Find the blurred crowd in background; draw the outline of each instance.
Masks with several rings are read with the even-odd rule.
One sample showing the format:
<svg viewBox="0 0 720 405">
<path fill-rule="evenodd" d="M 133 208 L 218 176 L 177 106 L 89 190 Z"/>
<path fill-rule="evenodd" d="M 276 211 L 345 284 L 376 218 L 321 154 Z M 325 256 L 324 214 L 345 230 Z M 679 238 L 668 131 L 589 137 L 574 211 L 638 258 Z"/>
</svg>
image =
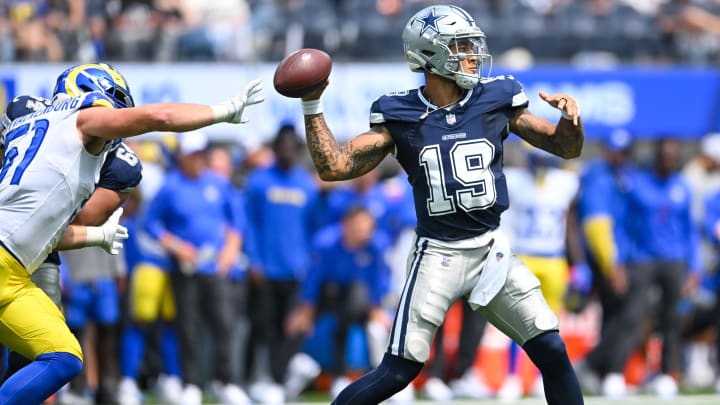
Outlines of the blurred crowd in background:
<svg viewBox="0 0 720 405">
<path fill-rule="evenodd" d="M 217 0 L 212 2 L 196 0 L 6 0 L 0 6 L 0 61 L 258 61 L 279 60 L 291 50 L 307 47 L 321 48 L 331 52 L 336 60 L 398 60 L 401 56 L 398 33 L 411 15 L 433 1 L 421 0 Z M 713 0 L 456 0 L 457 4 L 473 15 L 487 35 L 491 52 L 504 63 L 528 64 L 571 60 L 578 64 L 667 63 L 709 64 L 718 61 L 720 46 L 720 2 Z"/>
</svg>

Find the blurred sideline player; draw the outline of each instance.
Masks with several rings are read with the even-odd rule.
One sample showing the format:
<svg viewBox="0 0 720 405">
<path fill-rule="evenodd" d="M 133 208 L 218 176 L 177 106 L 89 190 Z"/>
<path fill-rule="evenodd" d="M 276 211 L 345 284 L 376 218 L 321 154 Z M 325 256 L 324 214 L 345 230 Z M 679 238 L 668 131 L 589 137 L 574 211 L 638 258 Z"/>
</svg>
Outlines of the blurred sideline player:
<svg viewBox="0 0 720 405">
<path fill-rule="evenodd" d="M 588 263 L 592 270 L 602 310 L 602 321 L 600 339 L 594 348 L 575 366 L 584 389 L 593 394 L 600 394 L 612 398 L 623 397 L 626 392 L 624 369 L 635 343 L 629 341 L 628 334 L 635 326 L 627 315 L 628 310 L 635 311 L 640 308 L 628 308 L 627 300 L 637 296 L 634 285 L 626 270 L 624 264 L 629 243 L 623 228 L 627 214 L 625 199 L 632 174 L 636 169 L 631 159 L 632 138 L 628 132 L 622 129 L 616 129 L 604 140 L 602 146 L 602 156 L 586 163 L 580 177 L 580 188 L 577 200 L 577 212 L 582 232 Z"/>
<path fill-rule="evenodd" d="M 201 404 L 200 343 L 203 335 L 198 333 L 198 324 L 203 320 L 212 336 L 212 388 L 219 402 L 228 405 L 238 405 L 250 402 L 243 390 L 235 384 L 234 368 L 229 360 L 232 351 L 235 311 L 228 278 L 237 271 L 238 258 L 242 246 L 244 219 L 234 200 L 235 191 L 228 179 L 208 170 L 206 158 L 208 139 L 204 134 L 195 132 L 177 134 L 179 147 L 176 154 L 176 166 L 166 176 L 162 185 L 148 206 L 143 229 L 164 248 L 172 258 L 174 267 L 170 273 L 170 282 L 178 314 L 183 315 L 175 319 L 177 329 L 184 388 L 182 401 L 186 405 Z"/>
<path fill-rule="evenodd" d="M 312 266 L 301 286 L 302 304 L 289 315 L 287 323 L 288 333 L 306 335 L 313 328 L 317 315 L 333 314 L 337 322 L 333 335 L 330 340 L 333 344 L 334 366 L 331 371 L 334 378 L 331 388 L 331 394 L 333 398 L 350 383 L 346 359 L 347 337 L 353 324 L 365 325 L 371 320 L 382 323 L 390 323 L 381 305 L 386 292 L 388 272 L 383 253 L 388 241 L 384 233 L 377 231 L 376 220 L 368 209 L 360 204 L 347 209 L 339 221 L 323 228 L 316 233 L 312 247 Z M 291 387 L 295 391 L 291 394 L 299 394 L 299 388 Z"/>
<path fill-rule="evenodd" d="M 526 165 L 522 167 L 506 167 L 505 171 L 508 187 L 510 206 L 503 218 L 501 227 L 507 234 L 517 255 L 540 280 L 542 293 L 553 312 L 558 315 L 563 309 L 563 302 L 568 285 L 569 267 L 567 259 L 566 242 L 568 224 L 567 217 L 569 208 L 578 190 L 579 180 L 575 172 L 560 167 L 561 160 L 546 152 L 523 145 L 526 150 Z M 498 393 L 499 398 L 506 401 L 514 401 L 523 396 L 523 390 L 521 380 L 517 372 L 517 345 L 512 343 L 510 348 L 509 367 L 509 374 Z M 535 386 L 534 393 L 542 396 L 542 382 L 539 378 Z"/>
<path fill-rule="evenodd" d="M 70 272 L 64 296 L 68 297 L 65 304 L 65 313 L 68 325 L 80 340 L 88 319 L 94 320 L 97 327 L 97 350 L 99 362 L 103 366 L 98 369 L 99 377 L 99 385 L 95 397 L 100 402 L 109 402 L 114 395 L 117 372 L 117 324 L 119 320 L 119 300 L 115 277 L 124 276 L 125 268 L 124 259 L 100 257 L 97 250 L 85 249 L 66 253 L 64 257 L 70 261 L 66 267 Z M 103 218 L 114 209 L 125 203 L 142 178 L 142 165 L 136 154 L 122 143 L 109 153 L 101 171 L 97 187 L 91 198 L 76 217 L 76 221 L 91 223 Z M 71 385 L 71 390 L 61 396 L 61 403 L 71 403 L 84 395 L 84 384 L 81 378 L 75 378 Z"/>
<path fill-rule="evenodd" d="M 259 91 L 260 81 L 253 81 L 242 95 L 215 106 L 184 103 L 163 103 L 135 107 L 125 79 L 112 67 L 105 64 L 86 64 L 69 68 L 59 76 L 54 92 L 57 104 L 14 120 L 4 132 L 4 161 L 0 176 L 0 267 L 0 342 L 33 361 L 4 382 L 0 389 L 0 404 L 39 404 L 81 371 L 82 355 L 79 343 L 69 330 L 61 312 L 43 292 L 32 283 L 30 276 L 54 248 L 63 247 L 60 242 L 68 224 L 92 193 L 107 152 L 122 138 L 154 131 L 175 131 L 196 129 L 219 122 L 243 122 L 242 113 L 246 105 L 263 101 L 260 97 L 252 97 Z M 74 234 L 72 230 L 69 239 L 86 238 L 87 229 L 83 228 Z"/>
<path fill-rule="evenodd" d="M 415 14 L 408 22 L 403 33 L 405 51 L 411 70 L 424 73 L 425 85 L 417 89 L 392 93 L 380 97 L 372 104 L 369 129 L 340 147 L 324 120 L 320 98 L 324 87 L 302 96 L 308 148 L 322 180 L 337 181 L 357 177 L 373 169 L 389 154 L 396 156 L 406 172 L 413 187 L 418 222 L 415 249 L 409 254 L 407 279 L 395 319 L 388 350 L 379 366 L 343 390 L 333 403 L 340 404 L 377 404 L 404 388 L 418 375 L 429 356 L 434 333 L 442 323 L 451 304 L 463 296 L 494 325 L 523 346 L 543 374 L 546 398 L 550 404 L 578 405 L 583 403 L 581 391 L 558 330 L 558 320 L 542 296 L 539 280 L 513 255 L 506 237 L 498 228 L 501 214 L 508 205 L 507 188 L 502 170 L 503 142 L 511 130 L 535 146 L 566 158 L 579 157 L 584 140 L 584 133 L 576 101 L 569 95 L 540 93 L 541 98 L 563 113 L 556 125 L 534 115 L 527 109 L 529 101 L 520 83 L 510 76 L 482 77 L 483 69 L 490 60 L 483 33 L 468 13 L 456 6 L 429 6 Z"/>
<path fill-rule="evenodd" d="M 128 284 L 128 321 L 124 329 L 121 340 L 121 379 L 118 390 L 118 403 L 130 405 L 142 403 L 142 394 L 137 383 L 147 343 L 152 328 L 159 320 L 159 343 L 163 365 L 163 373 L 158 377 L 157 386 L 160 398 L 164 401 L 171 402 L 181 397 L 182 385 L 180 378 L 180 365 L 176 332 L 172 324 L 176 315 L 174 300 L 170 284 L 169 274 L 175 266 L 159 244 L 143 231 L 141 225 L 144 220 L 143 210 L 141 209 L 131 220 L 136 233 L 133 237 L 134 255 L 132 260 L 135 264 L 129 267 Z"/>
<path fill-rule="evenodd" d="M 154 326 L 158 327 L 160 353 L 162 360 L 162 374 L 158 376 L 156 385 L 160 401 L 175 403 L 182 395 L 181 371 L 176 333 L 173 324 L 176 314 L 169 273 L 174 267 L 170 259 L 158 243 L 142 231 L 144 199 L 151 196 L 138 194 L 138 207 L 126 220 L 129 231 L 135 231 L 126 244 L 126 256 L 128 260 L 128 291 L 127 302 L 128 318 L 122 334 L 121 343 L 121 380 L 118 387 L 117 402 L 127 405 L 141 404 L 142 394 L 137 383 L 147 344 Z"/>
</svg>

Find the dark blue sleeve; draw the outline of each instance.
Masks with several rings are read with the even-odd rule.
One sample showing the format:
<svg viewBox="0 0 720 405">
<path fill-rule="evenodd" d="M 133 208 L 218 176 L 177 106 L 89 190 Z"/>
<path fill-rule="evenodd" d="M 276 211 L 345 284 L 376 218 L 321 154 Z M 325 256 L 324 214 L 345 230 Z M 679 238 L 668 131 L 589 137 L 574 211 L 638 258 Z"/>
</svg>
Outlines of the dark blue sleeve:
<svg viewBox="0 0 720 405">
<path fill-rule="evenodd" d="M 261 188 L 256 183 L 256 175 L 251 174 L 248 179 L 244 204 L 245 217 L 247 221 L 247 229 L 244 246 L 250 263 L 250 267 L 255 268 L 262 268 L 263 264 L 259 250 L 259 224 L 258 222 L 261 218 L 262 204 L 263 198 Z"/>
<path fill-rule="evenodd" d="M 246 214 L 245 199 L 243 193 L 239 190 L 231 186 L 233 196 L 231 199 L 231 207 L 233 211 L 232 217 L 233 219 L 233 226 L 236 231 L 244 235 L 247 231 L 247 221 Z"/>
<path fill-rule="evenodd" d="M 370 283 L 371 298 L 373 306 L 381 306 L 383 299 L 387 294 L 389 290 L 390 278 L 390 270 L 384 258 L 384 253 L 385 247 L 390 246 L 391 242 L 388 235 L 378 230 L 373 240 L 373 249 L 374 255 L 373 265 Z"/>
<path fill-rule="evenodd" d="M 583 219 L 595 216 L 604 215 L 612 216 L 610 209 L 612 205 L 608 200 L 614 193 L 614 186 L 610 181 L 610 179 L 595 175 L 592 173 L 588 173 L 581 178 L 579 202 L 579 209 L 582 214 Z"/>
<path fill-rule="evenodd" d="M 166 182 L 166 184 L 162 186 L 151 201 L 147 208 L 145 215 L 144 228 L 149 235 L 156 240 L 159 240 L 161 235 L 166 231 L 164 215 L 167 211 L 168 201 L 172 198 L 172 194 Z"/>
<path fill-rule="evenodd" d="M 134 189 L 140 182 L 142 178 L 142 165 L 137 155 L 123 144 L 119 144 L 115 149 L 109 152 L 101 169 L 100 178 L 97 186 L 115 191 L 124 192 Z"/>
<path fill-rule="evenodd" d="M 529 107 L 529 100 L 525 92 L 524 87 L 521 82 L 516 79 L 512 76 L 508 75 L 506 79 L 510 85 L 510 105 L 512 108 Z"/>
<path fill-rule="evenodd" d="M 687 198 L 686 201 L 683 219 L 686 228 L 687 242 L 687 261 L 689 271 L 693 273 L 698 274 L 703 272 L 700 242 L 701 239 L 699 226 L 693 220 L 691 210 L 691 198 Z M 692 195 L 692 191 L 687 184 L 683 182 L 687 196 Z"/>
<path fill-rule="evenodd" d="M 323 249 L 322 236 L 315 238 L 312 244 L 311 253 L 311 261 L 309 269 L 305 278 L 302 283 L 302 288 L 301 297 L 304 302 L 316 305 L 319 298 L 321 288 L 323 283 L 326 278 L 327 264 L 333 261 L 327 249 Z"/>
</svg>

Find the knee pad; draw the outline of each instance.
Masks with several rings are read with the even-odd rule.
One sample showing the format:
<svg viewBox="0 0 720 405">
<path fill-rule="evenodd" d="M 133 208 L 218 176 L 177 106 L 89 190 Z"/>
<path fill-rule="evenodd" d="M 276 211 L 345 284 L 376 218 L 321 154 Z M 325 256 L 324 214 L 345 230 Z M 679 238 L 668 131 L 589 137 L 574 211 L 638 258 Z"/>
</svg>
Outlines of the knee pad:
<svg viewBox="0 0 720 405">
<path fill-rule="evenodd" d="M 425 332 L 421 330 L 416 330 L 412 331 L 408 331 L 405 344 L 406 344 L 404 355 L 408 359 L 419 362 L 424 363 L 428 361 L 430 354 L 430 348 L 432 340 L 432 337 L 427 337 Z"/>
</svg>

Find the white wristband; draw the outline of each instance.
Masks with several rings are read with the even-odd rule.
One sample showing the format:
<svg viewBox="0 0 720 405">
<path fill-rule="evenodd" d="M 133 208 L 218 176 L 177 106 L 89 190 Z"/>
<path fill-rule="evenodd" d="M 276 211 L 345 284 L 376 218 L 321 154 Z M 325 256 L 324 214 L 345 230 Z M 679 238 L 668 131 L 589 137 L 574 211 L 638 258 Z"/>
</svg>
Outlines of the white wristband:
<svg viewBox="0 0 720 405">
<path fill-rule="evenodd" d="M 213 112 L 215 122 L 227 122 L 230 117 L 230 113 L 227 103 L 218 104 L 210 106 Z"/>
<path fill-rule="evenodd" d="M 303 115 L 314 115 L 319 114 L 323 112 L 323 108 L 322 104 L 321 99 L 316 99 L 314 100 L 302 100 L 301 102 L 303 111 Z"/>
<path fill-rule="evenodd" d="M 105 242 L 105 234 L 102 227 L 92 226 L 86 226 L 86 237 L 85 246 L 102 246 Z"/>
<path fill-rule="evenodd" d="M 561 114 L 562 118 L 568 120 L 572 121 L 573 119 L 573 117 L 568 114 L 565 110 L 561 110 Z M 577 116 L 579 119 L 580 114 L 578 108 L 578 112 Z"/>
</svg>

